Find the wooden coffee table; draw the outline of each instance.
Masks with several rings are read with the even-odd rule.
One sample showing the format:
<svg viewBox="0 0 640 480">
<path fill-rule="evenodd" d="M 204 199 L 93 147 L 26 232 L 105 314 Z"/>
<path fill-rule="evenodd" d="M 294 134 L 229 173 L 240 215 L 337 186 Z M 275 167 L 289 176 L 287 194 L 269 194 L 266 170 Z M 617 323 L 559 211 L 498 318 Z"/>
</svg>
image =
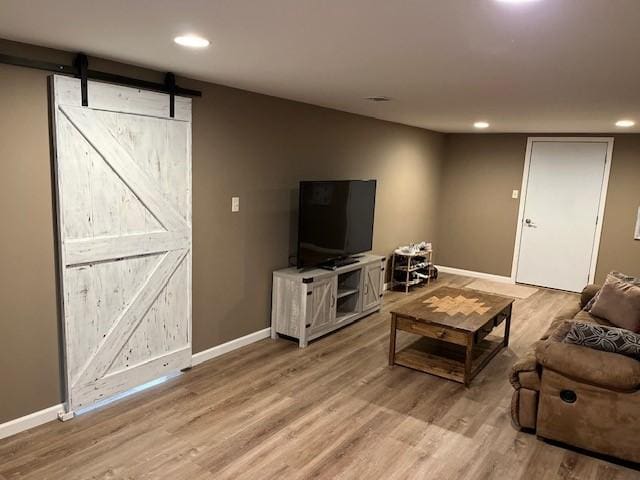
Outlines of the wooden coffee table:
<svg viewBox="0 0 640 480">
<path fill-rule="evenodd" d="M 389 365 L 401 365 L 469 385 L 471 381 L 491 359 L 504 347 L 508 346 L 512 306 L 514 299 L 472 290 L 449 287 L 441 287 L 427 294 L 411 301 L 391 311 L 391 321 Z M 396 353 L 396 330 L 409 332 L 423 337 Z M 489 335 L 500 323 L 504 323 L 504 334 L 501 339 Z"/>
</svg>

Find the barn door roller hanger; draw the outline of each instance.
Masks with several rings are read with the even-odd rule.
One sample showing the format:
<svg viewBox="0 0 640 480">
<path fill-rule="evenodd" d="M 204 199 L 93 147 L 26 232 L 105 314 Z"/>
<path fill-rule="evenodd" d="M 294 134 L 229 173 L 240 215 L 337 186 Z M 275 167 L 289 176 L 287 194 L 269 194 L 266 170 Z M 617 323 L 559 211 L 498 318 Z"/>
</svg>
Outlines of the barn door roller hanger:
<svg viewBox="0 0 640 480">
<path fill-rule="evenodd" d="M 81 80 L 82 106 L 88 106 L 89 101 L 87 83 L 89 79 L 161 92 L 169 94 L 170 110 L 170 117 L 175 117 L 175 95 L 194 97 L 199 97 L 203 95 L 200 91 L 179 87 L 176 83 L 175 75 L 170 72 L 166 73 L 164 83 L 157 83 L 89 69 L 88 57 L 82 53 L 78 53 L 72 65 L 67 65 L 47 62 L 8 55 L 0 54 L 0 63 L 55 72 L 65 74 L 73 75 Z"/>
</svg>

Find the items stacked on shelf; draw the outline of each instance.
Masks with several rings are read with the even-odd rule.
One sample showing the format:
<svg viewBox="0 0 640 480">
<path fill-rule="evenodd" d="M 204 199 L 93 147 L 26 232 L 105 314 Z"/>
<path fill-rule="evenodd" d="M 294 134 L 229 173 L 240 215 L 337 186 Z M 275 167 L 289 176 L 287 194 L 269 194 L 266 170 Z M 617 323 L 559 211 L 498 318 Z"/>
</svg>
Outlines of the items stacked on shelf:
<svg viewBox="0 0 640 480">
<path fill-rule="evenodd" d="M 392 263 L 392 284 L 393 288 L 400 286 L 408 293 L 410 287 L 424 283 L 428 284 L 435 271 L 433 264 L 433 252 L 431 243 L 423 242 L 419 244 L 414 244 L 396 249 L 394 252 Z"/>
</svg>

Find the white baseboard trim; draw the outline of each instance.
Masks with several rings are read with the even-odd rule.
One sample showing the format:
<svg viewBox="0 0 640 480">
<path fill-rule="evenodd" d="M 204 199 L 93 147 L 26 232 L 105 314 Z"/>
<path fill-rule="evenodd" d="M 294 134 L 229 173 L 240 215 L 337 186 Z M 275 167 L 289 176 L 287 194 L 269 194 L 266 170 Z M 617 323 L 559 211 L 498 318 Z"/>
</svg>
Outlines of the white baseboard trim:
<svg viewBox="0 0 640 480">
<path fill-rule="evenodd" d="M 489 280 L 504 283 L 508 283 L 512 284 L 515 283 L 511 277 L 502 276 L 498 275 L 472 271 L 450 267 L 436 265 L 439 271 L 440 272 L 471 277 Z"/>
<path fill-rule="evenodd" d="M 59 404 L 47 408 L 7 422 L 0 425 L 0 439 L 6 438 L 26 430 L 30 429 L 57 419 L 60 412 L 64 411 L 64 404 Z"/>
<path fill-rule="evenodd" d="M 266 328 L 241 337 L 203 351 L 194 354 L 192 358 L 192 365 L 194 366 L 242 347 L 266 338 L 270 337 L 271 328 Z"/>
</svg>

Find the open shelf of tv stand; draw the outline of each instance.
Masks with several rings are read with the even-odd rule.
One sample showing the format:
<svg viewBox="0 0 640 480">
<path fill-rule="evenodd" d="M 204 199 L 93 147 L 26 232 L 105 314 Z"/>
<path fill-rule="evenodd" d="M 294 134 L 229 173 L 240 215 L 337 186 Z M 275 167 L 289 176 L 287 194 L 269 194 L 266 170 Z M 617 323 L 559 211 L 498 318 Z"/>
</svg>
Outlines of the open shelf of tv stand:
<svg viewBox="0 0 640 480">
<path fill-rule="evenodd" d="M 338 299 L 346 297 L 352 295 L 358 294 L 360 290 L 356 288 L 357 289 L 342 289 L 338 288 L 338 290 L 336 298 Z"/>
<path fill-rule="evenodd" d="M 340 313 L 336 315 L 336 325 L 339 325 L 343 323 L 346 323 L 350 318 L 355 317 L 359 315 L 359 312 L 343 312 L 345 313 Z"/>
</svg>

